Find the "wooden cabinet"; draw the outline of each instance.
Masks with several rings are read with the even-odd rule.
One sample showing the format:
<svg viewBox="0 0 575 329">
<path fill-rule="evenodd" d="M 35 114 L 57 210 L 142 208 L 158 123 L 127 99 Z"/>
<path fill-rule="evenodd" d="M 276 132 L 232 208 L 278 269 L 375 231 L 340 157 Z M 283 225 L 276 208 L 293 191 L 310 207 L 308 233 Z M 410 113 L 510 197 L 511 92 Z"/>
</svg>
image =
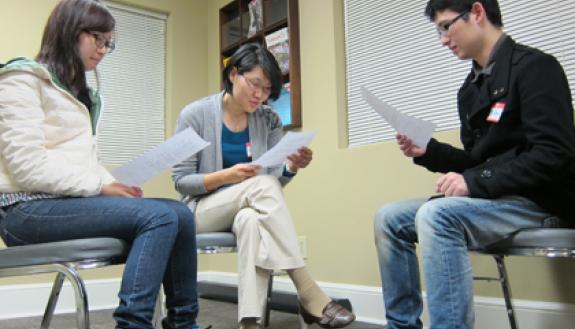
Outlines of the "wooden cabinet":
<svg viewBox="0 0 575 329">
<path fill-rule="evenodd" d="M 220 63 L 222 70 L 227 59 L 244 43 L 256 42 L 265 45 L 277 58 L 283 73 L 283 86 L 279 100 L 269 103 L 279 114 L 286 129 L 301 127 L 301 97 L 299 33 L 298 0 L 234 0 L 220 9 Z"/>
</svg>

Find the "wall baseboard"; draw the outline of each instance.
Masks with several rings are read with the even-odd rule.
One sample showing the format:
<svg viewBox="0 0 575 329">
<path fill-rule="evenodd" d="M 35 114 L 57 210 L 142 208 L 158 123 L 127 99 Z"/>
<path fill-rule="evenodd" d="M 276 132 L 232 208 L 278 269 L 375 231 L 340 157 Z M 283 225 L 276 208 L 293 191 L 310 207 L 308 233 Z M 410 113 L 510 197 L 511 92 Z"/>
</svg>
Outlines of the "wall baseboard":
<svg viewBox="0 0 575 329">
<path fill-rule="evenodd" d="M 38 284 L 33 284 L 11 285 L 0 286 L 0 319 L 6 319 L 38 316 L 42 316 L 52 289 L 52 283 L 42 283 Z M 118 300 L 117 296 L 120 286 L 120 278 L 116 279 L 92 280 L 84 280 L 87 291 L 90 311 L 108 309 L 114 309 L 118 304 Z M 57 314 L 75 312 L 75 305 L 73 289 L 69 283 L 65 282 L 61 292 L 59 298 L 55 312 Z"/>
<path fill-rule="evenodd" d="M 51 289 L 51 283 L 37 284 L 10 285 L 0 286 L 0 319 L 7 319 L 42 315 Z M 556 328 L 572 328 L 575 321 L 575 305 L 558 303 L 521 300 L 514 300 L 514 305 L 516 312 L 519 327 L 523 329 Z M 349 298 L 359 321 L 385 325 L 385 316 L 381 292 L 379 287 L 318 282 L 327 294 L 336 298 Z M 503 298 L 475 297 L 476 329 L 509 329 Z M 85 280 L 91 310 L 114 309 L 117 305 L 117 295 L 120 284 L 120 279 L 108 279 L 104 280 Z M 197 281 L 208 281 L 216 283 L 237 284 L 237 277 L 236 273 L 211 272 L 199 272 Z M 65 282 L 56 311 L 57 314 L 74 312 L 75 308 L 72 287 Z M 284 276 L 275 276 L 274 281 L 274 290 L 293 293 L 295 289 L 290 280 Z M 427 324 L 427 313 L 422 317 Z"/>
</svg>

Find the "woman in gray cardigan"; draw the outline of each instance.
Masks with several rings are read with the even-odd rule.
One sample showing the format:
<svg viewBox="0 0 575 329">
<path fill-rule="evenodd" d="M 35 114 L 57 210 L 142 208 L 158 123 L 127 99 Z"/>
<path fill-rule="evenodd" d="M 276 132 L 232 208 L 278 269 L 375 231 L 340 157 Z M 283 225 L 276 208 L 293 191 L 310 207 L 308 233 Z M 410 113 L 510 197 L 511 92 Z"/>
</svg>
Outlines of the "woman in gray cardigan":
<svg viewBox="0 0 575 329">
<path fill-rule="evenodd" d="M 300 304 L 300 314 L 307 323 L 316 323 L 325 328 L 341 328 L 352 322 L 355 316 L 328 297 L 310 276 L 300 255 L 296 232 L 282 192 L 282 187 L 290 181 L 299 169 L 307 167 L 312 158 L 312 151 L 305 146 L 289 157 L 285 165 L 264 170 L 250 161 L 259 157 L 278 142 L 283 134 L 282 125 L 278 115 L 268 106 L 262 104 L 269 98 L 276 100 L 280 93 L 282 78 L 281 72 L 272 54 L 259 44 L 248 44 L 241 47 L 231 58 L 223 72 L 225 91 L 194 102 L 185 107 L 179 116 L 177 132 L 190 127 L 211 144 L 204 150 L 174 167 L 173 176 L 175 187 L 195 213 L 197 232 L 232 231 L 236 234 L 238 246 L 238 269 L 239 275 L 238 298 L 240 327 L 245 329 L 256 328 L 264 306 L 270 270 L 286 270 L 296 287 Z"/>
</svg>

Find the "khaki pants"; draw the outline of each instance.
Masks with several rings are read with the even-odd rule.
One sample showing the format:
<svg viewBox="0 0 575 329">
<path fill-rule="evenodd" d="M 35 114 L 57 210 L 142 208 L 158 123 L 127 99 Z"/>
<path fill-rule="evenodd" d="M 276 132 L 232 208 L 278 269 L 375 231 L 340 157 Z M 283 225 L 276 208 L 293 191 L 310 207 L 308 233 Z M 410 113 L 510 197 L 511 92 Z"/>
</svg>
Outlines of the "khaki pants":
<svg viewBox="0 0 575 329">
<path fill-rule="evenodd" d="M 237 238 L 238 258 L 238 274 L 239 278 L 238 297 L 239 319 L 250 317 L 260 318 L 264 307 L 270 270 L 291 269 L 305 266 L 300 254 L 299 246 L 294 225 L 286 205 L 281 186 L 275 177 L 268 175 L 259 175 L 216 192 L 203 198 L 198 202 L 195 213 L 197 233 L 233 230 Z"/>
</svg>

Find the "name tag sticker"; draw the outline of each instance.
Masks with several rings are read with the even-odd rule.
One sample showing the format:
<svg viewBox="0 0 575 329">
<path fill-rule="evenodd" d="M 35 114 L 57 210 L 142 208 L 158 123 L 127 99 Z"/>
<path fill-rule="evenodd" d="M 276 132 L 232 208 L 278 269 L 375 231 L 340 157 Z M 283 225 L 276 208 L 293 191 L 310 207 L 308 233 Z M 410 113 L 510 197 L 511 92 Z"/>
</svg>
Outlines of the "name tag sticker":
<svg viewBox="0 0 575 329">
<path fill-rule="evenodd" d="M 499 122 L 505 108 L 506 103 L 502 102 L 496 102 L 492 107 L 489 115 L 486 120 L 486 121 L 495 123 Z"/>
<path fill-rule="evenodd" d="M 251 148 L 251 142 L 248 142 L 245 144 L 246 148 L 246 155 L 249 159 L 250 158 L 252 157 Z"/>
</svg>

